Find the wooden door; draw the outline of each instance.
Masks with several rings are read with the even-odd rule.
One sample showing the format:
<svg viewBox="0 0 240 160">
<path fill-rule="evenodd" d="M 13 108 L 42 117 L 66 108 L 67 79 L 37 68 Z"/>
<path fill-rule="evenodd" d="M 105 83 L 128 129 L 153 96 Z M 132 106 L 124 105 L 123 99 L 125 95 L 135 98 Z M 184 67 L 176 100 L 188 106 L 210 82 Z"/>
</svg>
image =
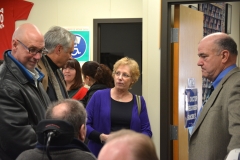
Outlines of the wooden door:
<svg viewBox="0 0 240 160">
<path fill-rule="evenodd" d="M 197 51 L 197 47 L 199 42 L 203 36 L 203 13 L 185 6 L 179 5 L 175 5 L 174 14 L 174 28 L 179 28 L 179 39 L 177 43 L 172 43 L 173 51 L 173 112 L 173 125 L 178 126 L 178 139 L 173 141 L 173 160 L 188 160 L 188 130 L 185 126 L 185 116 L 184 97 L 185 89 L 187 86 L 187 82 L 188 78 L 195 78 L 195 85 L 198 90 L 198 109 L 201 105 L 202 93 L 202 74 L 200 69 L 197 65 L 198 58 Z"/>
</svg>

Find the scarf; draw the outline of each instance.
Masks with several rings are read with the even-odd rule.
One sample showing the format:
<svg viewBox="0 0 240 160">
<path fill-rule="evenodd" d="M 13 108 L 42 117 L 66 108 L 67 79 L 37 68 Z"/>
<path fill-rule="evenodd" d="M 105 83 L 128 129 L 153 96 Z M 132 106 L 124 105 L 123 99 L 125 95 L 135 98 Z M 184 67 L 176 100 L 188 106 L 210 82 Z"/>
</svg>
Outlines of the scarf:
<svg viewBox="0 0 240 160">
<path fill-rule="evenodd" d="M 63 96 L 59 85 L 62 85 L 65 89 L 65 85 L 62 74 L 59 72 L 61 72 L 58 68 L 57 70 L 57 74 L 61 82 L 61 84 L 59 84 L 57 79 L 53 71 L 52 70 L 51 66 L 49 65 L 48 61 L 44 55 L 42 58 L 42 61 L 46 69 L 50 82 L 51 82 L 56 93 L 57 99 L 59 100 L 63 100 L 64 98 Z"/>
</svg>

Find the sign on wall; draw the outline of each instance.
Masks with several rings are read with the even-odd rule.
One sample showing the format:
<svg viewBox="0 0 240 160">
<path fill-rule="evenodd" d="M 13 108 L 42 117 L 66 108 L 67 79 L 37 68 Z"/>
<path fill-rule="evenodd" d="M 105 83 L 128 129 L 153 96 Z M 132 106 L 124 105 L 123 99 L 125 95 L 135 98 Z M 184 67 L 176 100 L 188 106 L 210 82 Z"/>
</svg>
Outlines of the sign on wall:
<svg viewBox="0 0 240 160">
<path fill-rule="evenodd" d="M 74 47 L 74 52 L 72 53 L 72 57 L 77 60 L 81 63 L 81 62 L 85 62 L 90 60 L 89 39 L 90 35 L 89 34 L 89 28 L 87 27 L 64 27 L 76 36 Z"/>
<path fill-rule="evenodd" d="M 12 35 L 14 33 L 15 29 L 15 22 L 19 20 L 24 20 L 28 19 L 28 17 L 32 8 L 34 4 L 31 2 L 15 0 L 10 0 L 12 1 L 6 0 L 8 1 L 0 0 L 0 59 L 3 60 L 3 54 L 6 50 L 11 49 Z"/>
<path fill-rule="evenodd" d="M 193 126 L 196 118 L 197 117 L 198 107 L 198 91 L 196 87 L 195 89 L 195 79 L 193 78 L 188 78 L 188 86 L 185 90 L 185 122 L 185 128 L 188 128 Z"/>
</svg>

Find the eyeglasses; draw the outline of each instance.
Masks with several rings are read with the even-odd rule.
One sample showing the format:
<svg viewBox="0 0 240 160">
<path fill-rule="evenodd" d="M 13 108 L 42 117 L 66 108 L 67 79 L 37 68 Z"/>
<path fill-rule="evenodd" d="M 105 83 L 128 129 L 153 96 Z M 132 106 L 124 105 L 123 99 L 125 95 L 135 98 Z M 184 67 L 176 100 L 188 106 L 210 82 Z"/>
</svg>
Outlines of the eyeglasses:
<svg viewBox="0 0 240 160">
<path fill-rule="evenodd" d="M 118 77 L 120 77 L 122 75 L 123 78 L 127 78 L 131 77 L 131 76 L 125 73 L 117 72 L 113 73 Z"/>
<path fill-rule="evenodd" d="M 35 47 L 29 48 L 25 45 L 19 40 L 17 40 L 24 48 L 28 50 L 30 54 L 35 55 L 38 53 L 40 53 L 41 56 L 46 53 L 49 51 L 45 48 L 39 50 L 36 48 Z"/>
</svg>

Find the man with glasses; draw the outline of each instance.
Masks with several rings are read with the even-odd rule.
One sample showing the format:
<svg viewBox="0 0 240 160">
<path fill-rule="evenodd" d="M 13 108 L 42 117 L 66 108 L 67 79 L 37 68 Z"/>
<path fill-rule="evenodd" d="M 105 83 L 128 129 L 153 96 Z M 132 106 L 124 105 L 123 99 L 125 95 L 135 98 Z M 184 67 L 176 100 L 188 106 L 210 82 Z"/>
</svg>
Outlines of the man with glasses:
<svg viewBox="0 0 240 160">
<path fill-rule="evenodd" d="M 44 36 L 45 42 L 45 46 L 48 50 L 47 54 L 42 57 L 40 62 L 38 64 L 38 68 L 43 72 L 45 76 L 42 82 L 45 90 L 47 93 L 51 101 L 64 100 L 62 99 L 68 98 L 68 93 L 67 93 L 63 75 L 61 70 L 59 69 L 62 68 L 66 64 L 69 59 L 72 59 L 72 55 L 71 55 L 74 50 L 74 46 L 75 36 L 70 32 L 63 28 L 58 26 L 53 26 Z"/>
<path fill-rule="evenodd" d="M 35 147 L 37 141 L 37 137 L 35 131 L 36 126 L 40 120 L 44 119 L 44 115 L 48 105 L 50 104 L 50 100 L 43 87 L 41 81 L 44 76 L 36 67 L 38 62 L 46 51 L 43 36 L 37 27 L 28 23 L 22 25 L 16 29 L 12 37 L 12 50 L 7 50 L 4 54 L 4 61 L 0 68 L 0 134 L 0 159 L 7 160 L 15 159 L 21 152 Z"/>
</svg>

